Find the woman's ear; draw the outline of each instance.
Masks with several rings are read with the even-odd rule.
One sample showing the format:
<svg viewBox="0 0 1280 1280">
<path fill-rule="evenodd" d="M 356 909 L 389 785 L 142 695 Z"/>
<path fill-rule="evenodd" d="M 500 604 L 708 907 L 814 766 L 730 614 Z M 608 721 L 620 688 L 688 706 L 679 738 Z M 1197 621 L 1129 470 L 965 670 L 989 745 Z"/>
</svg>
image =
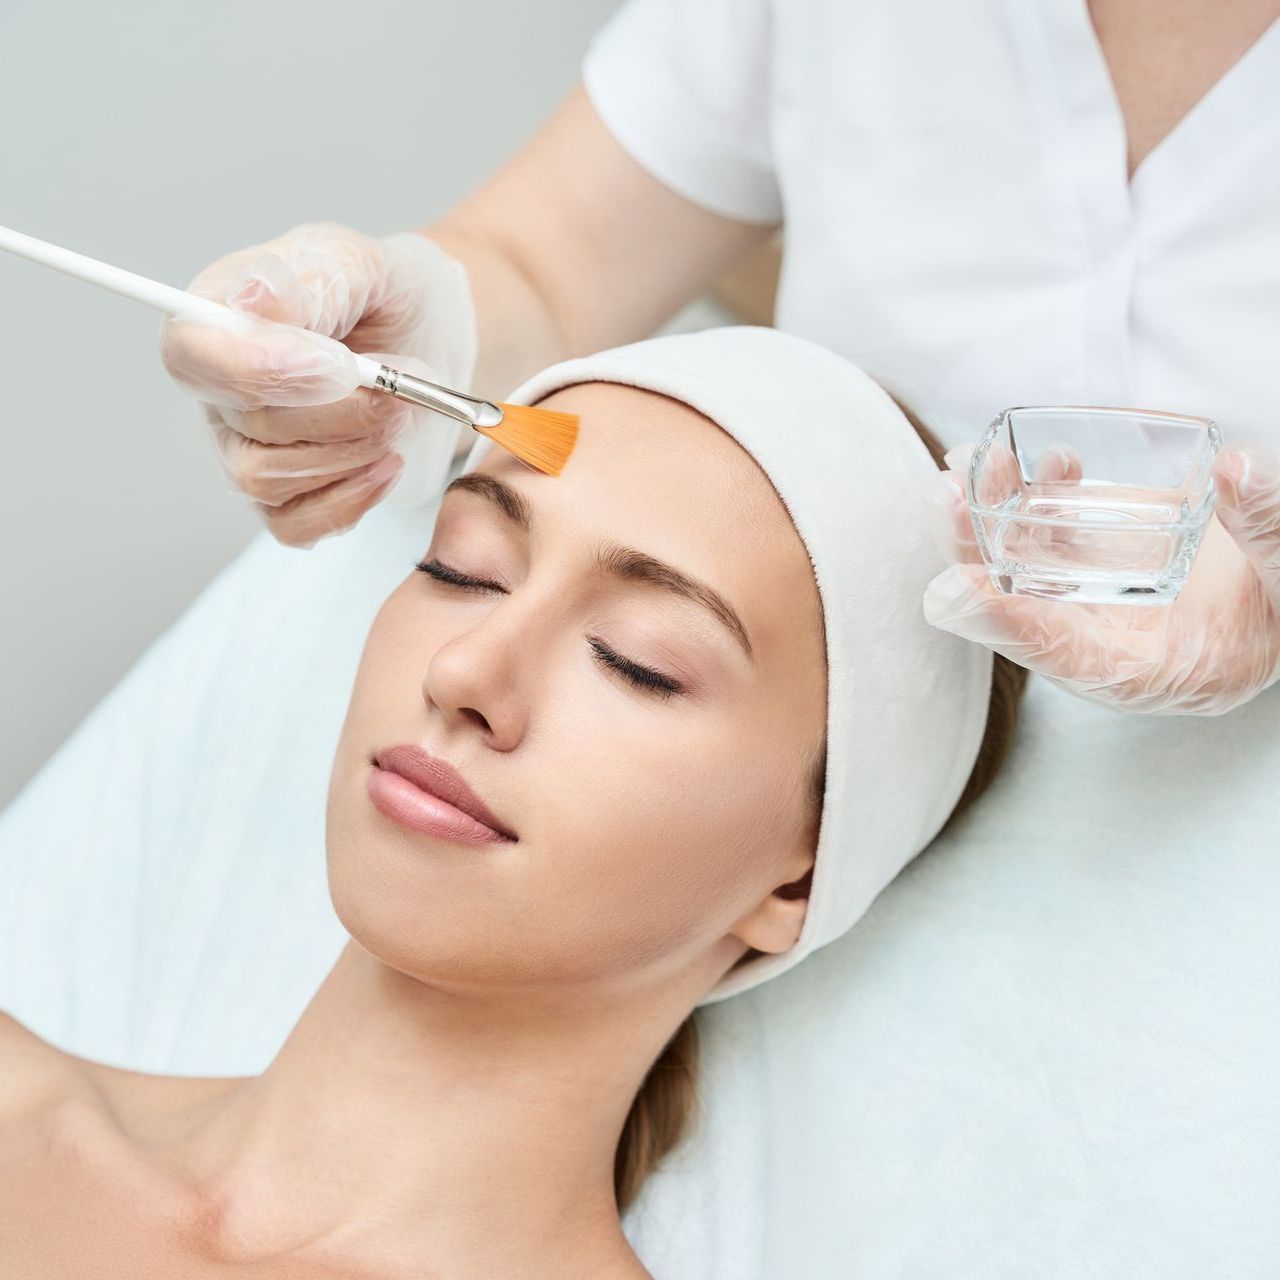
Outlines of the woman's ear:
<svg viewBox="0 0 1280 1280">
<path fill-rule="evenodd" d="M 807 849 L 792 861 L 792 869 L 802 870 L 799 876 L 773 890 L 754 908 L 734 924 L 731 934 L 753 950 L 764 953 L 779 953 L 788 950 L 798 939 L 806 913 L 815 855 L 812 849 Z"/>
</svg>

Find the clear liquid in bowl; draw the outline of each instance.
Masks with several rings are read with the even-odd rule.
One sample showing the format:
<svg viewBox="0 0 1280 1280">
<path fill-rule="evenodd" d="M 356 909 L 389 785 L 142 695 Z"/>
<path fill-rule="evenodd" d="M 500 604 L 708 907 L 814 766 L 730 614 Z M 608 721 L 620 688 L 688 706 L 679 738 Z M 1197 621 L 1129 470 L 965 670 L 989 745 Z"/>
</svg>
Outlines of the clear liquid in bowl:
<svg viewBox="0 0 1280 1280">
<path fill-rule="evenodd" d="M 993 511 L 972 513 L 993 576 L 1001 589 L 1012 593 L 1095 603 L 1166 604 L 1175 598 L 1189 571 L 1210 513 L 1207 508 L 1193 517 L 1182 492 L 1091 482 L 1028 482 Z"/>
</svg>

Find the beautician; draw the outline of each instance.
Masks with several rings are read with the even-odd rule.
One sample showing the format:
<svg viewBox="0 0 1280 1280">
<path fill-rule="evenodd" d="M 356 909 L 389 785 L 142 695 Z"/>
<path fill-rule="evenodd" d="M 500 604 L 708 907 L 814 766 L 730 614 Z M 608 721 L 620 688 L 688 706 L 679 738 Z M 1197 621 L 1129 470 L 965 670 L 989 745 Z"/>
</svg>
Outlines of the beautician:
<svg viewBox="0 0 1280 1280">
<path fill-rule="evenodd" d="M 785 249 L 775 324 L 846 354 L 954 446 L 973 439 L 1003 406 L 1052 403 L 1136 406 L 1212 417 L 1231 443 L 1216 464 L 1223 551 L 1160 617 L 1159 644 L 1129 628 L 1134 613 L 1000 596 L 976 563 L 955 564 L 931 583 L 923 604 L 930 622 L 988 645 L 1078 694 L 1112 706 L 1148 712 L 1220 714 L 1256 695 L 1280 672 L 1280 49 L 1280 0 L 630 0 L 596 38 L 585 59 L 582 84 L 510 163 L 435 225 L 381 239 L 332 224 L 309 224 L 213 263 L 190 287 L 246 311 L 313 331 L 283 346 L 262 336 L 169 321 L 162 346 L 169 371 L 201 398 L 227 469 L 283 543 L 303 547 L 350 527 L 394 485 L 406 405 L 357 389 L 351 359 L 339 345 L 418 360 L 441 381 L 499 396 L 543 364 L 648 335 L 782 225 Z"/>
</svg>

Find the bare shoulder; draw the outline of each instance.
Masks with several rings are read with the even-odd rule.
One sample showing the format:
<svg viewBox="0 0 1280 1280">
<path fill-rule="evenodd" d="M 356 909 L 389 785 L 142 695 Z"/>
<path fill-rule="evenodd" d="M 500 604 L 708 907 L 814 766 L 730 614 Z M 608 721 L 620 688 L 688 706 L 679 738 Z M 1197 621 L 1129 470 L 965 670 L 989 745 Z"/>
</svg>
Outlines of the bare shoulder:
<svg viewBox="0 0 1280 1280">
<path fill-rule="evenodd" d="M 243 1077 L 198 1077 L 170 1076 L 111 1065 L 62 1050 L 48 1042 L 10 1015 L 0 1012 L 0 1118 L 46 1109 L 50 1105 L 74 1099 L 100 1105 L 128 1131 L 136 1124 L 141 1127 L 192 1106 L 216 1100 L 242 1081 Z"/>
<path fill-rule="evenodd" d="M 181 1207 L 180 1186 L 161 1166 L 147 1162 L 144 1151 L 119 1124 L 110 1089 L 102 1086 L 114 1069 L 60 1050 L 10 1015 L 0 1014 L 0 1277 L 60 1277 L 199 1274 L 166 1234 L 176 1207 Z"/>
<path fill-rule="evenodd" d="M 40 1108 L 44 1104 L 66 1095 L 82 1077 L 73 1057 L 49 1043 L 11 1015 L 0 1011 L 0 1118 L 8 1118 Z"/>
</svg>

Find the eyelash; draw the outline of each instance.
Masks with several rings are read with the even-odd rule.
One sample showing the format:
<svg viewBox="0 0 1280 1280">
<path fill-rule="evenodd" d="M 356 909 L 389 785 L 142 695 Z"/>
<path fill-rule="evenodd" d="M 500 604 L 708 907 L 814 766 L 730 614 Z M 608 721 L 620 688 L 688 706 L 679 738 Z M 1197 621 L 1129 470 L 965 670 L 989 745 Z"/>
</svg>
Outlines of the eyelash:
<svg viewBox="0 0 1280 1280">
<path fill-rule="evenodd" d="M 630 683 L 665 699 L 682 691 L 682 685 L 660 673 L 634 663 L 618 654 L 593 637 L 589 642 L 601 662 L 618 673 Z M 416 562 L 415 568 L 438 581 L 464 590 L 484 593 L 489 590 L 503 590 L 496 585 L 464 575 L 435 559 Z"/>
</svg>

